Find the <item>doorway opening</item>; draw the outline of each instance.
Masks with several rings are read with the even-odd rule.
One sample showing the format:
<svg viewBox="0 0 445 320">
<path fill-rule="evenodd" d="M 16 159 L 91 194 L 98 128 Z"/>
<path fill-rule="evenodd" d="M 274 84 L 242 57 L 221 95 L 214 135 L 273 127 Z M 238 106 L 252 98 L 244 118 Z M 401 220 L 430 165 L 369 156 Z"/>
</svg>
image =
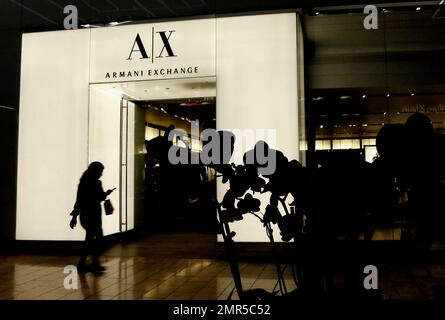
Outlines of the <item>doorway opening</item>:
<svg viewBox="0 0 445 320">
<path fill-rule="evenodd" d="M 105 169 L 103 179 L 104 188 L 115 187 L 119 190 L 110 198 L 117 211 L 113 216 L 105 216 L 103 224 L 105 234 L 122 233 L 135 229 L 141 233 L 180 233 L 217 234 L 216 212 L 212 208 L 212 200 L 216 195 L 216 183 L 214 170 L 197 164 L 171 164 L 168 158 L 168 152 L 171 146 L 184 149 L 191 158 L 202 150 L 201 131 L 210 128 L 216 129 L 216 78 L 195 78 L 193 79 L 145 81 L 104 84 L 94 84 L 90 86 L 89 139 L 89 161 L 100 161 L 104 163 Z M 182 130 L 186 134 L 181 138 L 175 135 L 168 139 L 168 134 L 172 128 Z"/>
</svg>

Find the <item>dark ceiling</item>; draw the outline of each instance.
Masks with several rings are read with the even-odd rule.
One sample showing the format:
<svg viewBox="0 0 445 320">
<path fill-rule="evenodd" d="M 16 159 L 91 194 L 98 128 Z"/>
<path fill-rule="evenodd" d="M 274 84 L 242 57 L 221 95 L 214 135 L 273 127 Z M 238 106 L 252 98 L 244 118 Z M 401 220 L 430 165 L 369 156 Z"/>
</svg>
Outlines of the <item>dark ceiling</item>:
<svg viewBox="0 0 445 320">
<path fill-rule="evenodd" d="M 369 0 L 244 0 L 96 0 L 92 1 L 86 0 L 2 0 L 0 7 L 0 29 L 7 29 L 18 26 L 22 31 L 50 30 L 63 28 L 63 21 L 65 17 L 63 10 L 66 5 L 75 5 L 79 11 L 79 24 L 103 24 L 112 22 L 175 18 L 214 14 L 228 14 L 272 10 L 283 10 L 300 8 L 307 12 L 314 11 L 314 8 L 325 8 L 325 10 L 341 10 L 347 8 L 360 7 L 369 4 Z M 372 0 L 373 4 L 383 4 L 391 6 L 419 5 L 437 7 L 440 1 L 421 1 L 413 2 Z"/>
</svg>

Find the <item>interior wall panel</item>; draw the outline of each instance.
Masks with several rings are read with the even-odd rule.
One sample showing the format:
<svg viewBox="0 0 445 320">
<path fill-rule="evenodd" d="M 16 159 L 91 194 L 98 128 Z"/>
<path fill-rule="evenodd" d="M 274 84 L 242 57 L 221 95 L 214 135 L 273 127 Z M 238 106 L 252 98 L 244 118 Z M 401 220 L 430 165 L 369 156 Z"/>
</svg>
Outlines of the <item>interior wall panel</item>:
<svg viewBox="0 0 445 320">
<path fill-rule="evenodd" d="M 69 214 L 75 202 L 77 187 L 80 177 L 87 165 L 88 121 L 89 34 L 89 30 L 67 31 L 27 34 L 23 35 L 22 49 L 19 130 L 17 198 L 17 215 L 16 240 L 77 240 L 83 238 L 83 232 L 80 227 L 74 230 L 69 227 Z"/>
</svg>

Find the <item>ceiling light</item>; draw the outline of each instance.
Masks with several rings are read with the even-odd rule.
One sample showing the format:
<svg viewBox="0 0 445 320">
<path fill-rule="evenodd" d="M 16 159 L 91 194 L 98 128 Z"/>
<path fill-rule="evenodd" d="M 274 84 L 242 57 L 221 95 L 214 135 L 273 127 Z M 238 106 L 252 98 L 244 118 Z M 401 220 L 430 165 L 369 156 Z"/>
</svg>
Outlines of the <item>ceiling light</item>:
<svg viewBox="0 0 445 320">
<path fill-rule="evenodd" d="M 313 96 L 312 100 L 319 101 L 324 99 L 324 97 L 318 96 L 314 97 Z"/>
<path fill-rule="evenodd" d="M 386 124 L 384 123 L 380 124 L 383 126 Z"/>
<path fill-rule="evenodd" d="M 365 124 L 362 124 L 363 127 L 367 127 L 369 125 Z"/>
<path fill-rule="evenodd" d="M 415 94 L 416 93 L 411 93 L 411 96 L 414 96 Z"/>
<path fill-rule="evenodd" d="M 317 15 L 318 15 L 321 13 L 319 12 L 314 13 Z"/>
<path fill-rule="evenodd" d="M 386 115 L 387 113 L 388 112 L 384 112 L 383 115 Z"/>
<path fill-rule="evenodd" d="M 353 97 L 349 95 L 342 95 L 344 96 L 340 96 L 340 98 L 341 100 L 350 99 Z"/>
<path fill-rule="evenodd" d="M 205 103 L 195 100 L 189 100 L 188 102 L 184 102 L 178 105 L 183 106 L 188 106 L 188 107 L 204 105 L 205 104 L 210 104 L 207 102 L 203 102 Z"/>
<path fill-rule="evenodd" d="M 320 129 L 323 129 L 325 127 L 322 125 L 320 125 Z"/>
<path fill-rule="evenodd" d="M 107 24 L 110 26 L 115 26 L 125 24 L 132 22 L 131 20 L 127 20 L 128 21 L 115 22 L 111 22 Z"/>
<path fill-rule="evenodd" d="M 418 7 L 417 6 L 416 11 L 420 11 L 421 9 L 421 7 Z"/>
<path fill-rule="evenodd" d="M 83 24 L 85 25 L 81 25 L 81 27 L 86 28 L 99 28 L 103 26 L 104 25 L 99 25 L 87 24 Z"/>
<path fill-rule="evenodd" d="M 390 96 L 389 92 L 386 96 L 388 99 Z"/>
<path fill-rule="evenodd" d="M 362 94 L 362 98 L 365 99 L 367 97 L 365 93 L 363 96 Z"/>
<path fill-rule="evenodd" d="M 440 0 L 442 1 L 438 4 L 441 5 L 443 4 L 445 0 Z"/>
</svg>

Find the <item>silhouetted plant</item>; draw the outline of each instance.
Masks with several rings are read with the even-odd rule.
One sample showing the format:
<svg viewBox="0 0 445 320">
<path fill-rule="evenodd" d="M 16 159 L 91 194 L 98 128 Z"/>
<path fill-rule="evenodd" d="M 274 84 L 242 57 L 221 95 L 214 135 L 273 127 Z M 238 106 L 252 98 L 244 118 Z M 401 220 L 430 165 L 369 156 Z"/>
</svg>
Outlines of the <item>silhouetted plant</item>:
<svg viewBox="0 0 445 320">
<path fill-rule="evenodd" d="M 229 187 L 220 203 L 216 202 L 225 245 L 229 255 L 229 260 L 236 288 L 240 299 L 255 299 L 260 300 L 274 296 L 277 292 L 269 293 L 261 289 L 243 291 L 240 274 L 237 265 L 237 259 L 233 239 L 236 234 L 230 230 L 230 223 L 243 220 L 244 215 L 251 214 L 260 220 L 264 227 L 271 244 L 273 254 L 276 260 L 277 276 L 277 285 L 279 285 L 281 295 L 285 295 L 287 291 L 283 275 L 283 269 L 278 256 L 272 227 L 273 223 L 278 226 L 282 240 L 287 242 L 293 240 L 302 233 L 303 209 L 303 202 L 298 202 L 303 198 L 300 193 L 301 188 L 297 186 L 304 177 L 303 169 L 300 163 L 295 160 L 289 161 L 282 152 L 272 149 L 263 141 L 259 141 L 252 150 L 248 151 L 243 155 L 243 165 L 237 165 L 226 163 L 211 165 L 219 174 L 223 183 L 229 182 Z M 259 149 L 265 154 L 274 154 L 276 163 L 275 170 L 261 175 L 258 170 L 268 165 L 256 157 Z M 264 213 L 261 212 L 261 201 L 254 197 L 255 193 L 270 193 L 270 199 Z M 290 193 L 295 200 L 290 204 L 285 203 Z M 219 132 L 221 136 L 225 134 L 230 136 L 231 132 Z M 294 280 L 298 282 L 295 270 L 293 269 Z M 231 158 L 226 155 L 226 161 Z"/>
<path fill-rule="evenodd" d="M 375 227 L 376 215 L 386 211 L 409 211 L 401 218 L 408 222 L 407 230 L 417 241 L 425 241 L 429 246 L 435 238 L 443 235 L 442 227 L 445 215 L 442 204 L 445 189 L 443 163 L 445 156 L 445 137 L 434 132 L 431 122 L 425 115 L 413 114 L 404 125 L 384 126 L 377 138 L 378 156 L 371 166 L 355 150 L 343 150 L 341 156 L 331 153 L 327 163 L 310 174 L 296 159 L 289 161 L 282 152 L 272 149 L 263 141 L 257 142 L 253 149 L 246 152 L 243 157 L 243 164 L 235 165 L 230 162 L 234 144 L 234 135 L 226 130 L 219 134 L 231 137 L 232 147 L 229 153 L 220 152 L 224 160 L 212 166 L 229 186 L 217 208 L 225 245 L 229 254 L 229 260 L 237 291 L 241 299 L 262 299 L 274 296 L 276 292 L 268 293 L 261 291 L 243 291 L 233 240 L 236 234 L 230 230 L 230 223 L 243 220 L 247 213 L 259 219 L 271 244 L 272 251 L 276 259 L 278 285 L 281 295 L 286 295 L 287 291 L 274 237 L 274 226 L 278 227 L 282 242 L 295 241 L 296 255 L 302 254 L 301 261 L 292 265 L 292 271 L 297 287 L 310 294 L 318 290 L 316 282 L 325 280 L 322 290 L 329 290 L 332 273 L 327 267 L 333 259 L 333 242 L 340 237 L 356 242 L 362 234 L 365 240 L 372 240 Z M 348 258 L 347 262 L 352 264 L 344 273 L 357 285 L 355 275 L 361 272 L 358 257 Z M 275 170 L 264 171 L 268 164 L 258 157 L 259 153 L 274 154 Z M 270 194 L 269 200 L 263 213 L 261 202 L 255 194 Z"/>
</svg>

